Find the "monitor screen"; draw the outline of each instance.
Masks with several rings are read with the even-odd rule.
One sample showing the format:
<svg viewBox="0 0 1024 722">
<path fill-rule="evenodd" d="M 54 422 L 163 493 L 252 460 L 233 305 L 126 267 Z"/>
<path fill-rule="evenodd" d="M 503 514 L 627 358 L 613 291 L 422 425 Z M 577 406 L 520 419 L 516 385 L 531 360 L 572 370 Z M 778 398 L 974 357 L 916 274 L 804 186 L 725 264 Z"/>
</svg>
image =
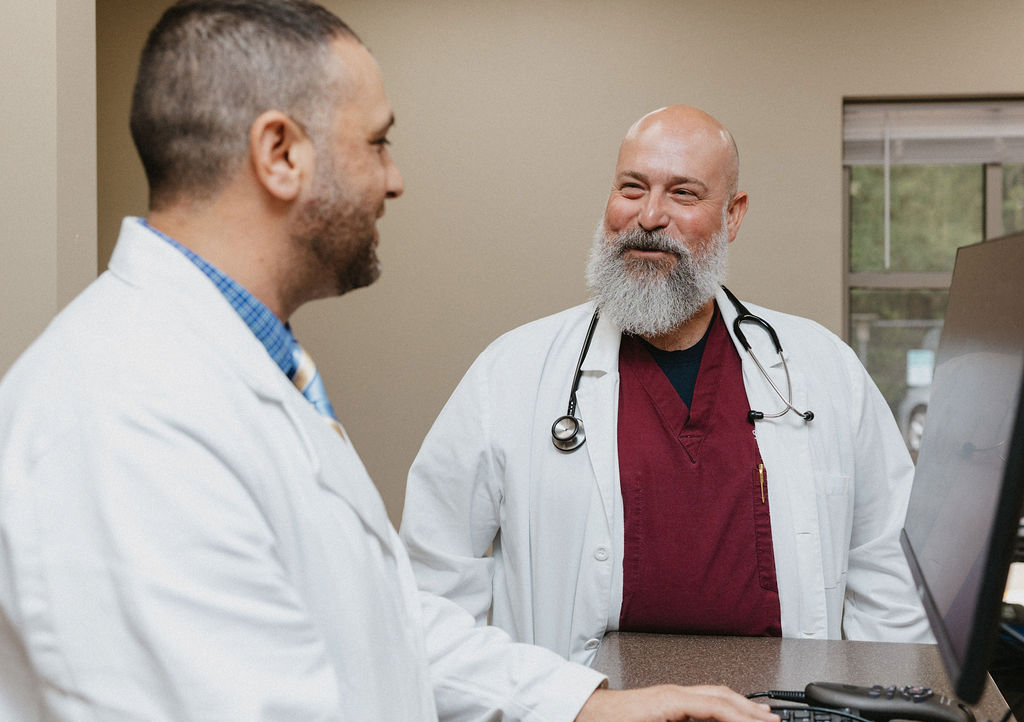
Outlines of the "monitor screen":
<svg viewBox="0 0 1024 722">
<path fill-rule="evenodd" d="M 1024 479 L 1024 299 L 1024 234 L 964 247 L 958 251 L 943 330 L 937 354 L 926 423 L 902 537 L 903 546 L 956 696 L 973 705 L 980 698 L 995 642 L 1012 551 L 1020 525 Z"/>
</svg>

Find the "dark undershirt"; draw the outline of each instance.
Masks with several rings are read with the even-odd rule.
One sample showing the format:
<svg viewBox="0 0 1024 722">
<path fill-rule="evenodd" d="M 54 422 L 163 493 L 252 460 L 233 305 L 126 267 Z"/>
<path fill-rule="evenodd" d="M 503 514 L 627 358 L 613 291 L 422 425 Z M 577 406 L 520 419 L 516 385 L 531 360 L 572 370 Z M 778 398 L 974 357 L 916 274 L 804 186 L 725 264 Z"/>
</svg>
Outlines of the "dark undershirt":
<svg viewBox="0 0 1024 722">
<path fill-rule="evenodd" d="M 641 338 L 639 339 L 665 374 L 688 409 L 692 406 L 692 400 L 697 377 L 700 367 L 702 357 L 711 328 L 717 316 L 717 307 L 705 333 L 698 343 L 688 349 L 672 351 L 667 351 L 657 348 Z"/>
</svg>

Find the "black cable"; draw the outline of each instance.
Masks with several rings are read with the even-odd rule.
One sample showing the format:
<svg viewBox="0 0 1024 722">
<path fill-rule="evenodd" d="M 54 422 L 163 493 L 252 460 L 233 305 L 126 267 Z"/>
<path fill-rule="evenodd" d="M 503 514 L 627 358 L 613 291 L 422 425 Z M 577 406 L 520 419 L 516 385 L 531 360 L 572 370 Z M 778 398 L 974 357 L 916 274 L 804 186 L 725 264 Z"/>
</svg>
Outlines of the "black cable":
<svg viewBox="0 0 1024 722">
<path fill-rule="evenodd" d="M 753 693 L 747 695 L 748 698 L 765 697 L 803 703 L 805 700 L 805 694 L 801 691 L 769 690 L 769 691 Z"/>
<path fill-rule="evenodd" d="M 765 697 L 770 698 L 803 703 L 806 698 L 805 692 L 780 690 L 771 690 L 747 694 L 746 697 L 750 699 Z M 803 709 L 835 714 L 862 722 L 873 722 L 862 717 L 836 709 L 811 706 L 794 707 L 780 706 L 772 709 Z M 1008 722 L 1010 716 L 1014 709 L 1024 704 L 1024 695 L 1020 695 L 1009 708 L 1007 712 L 999 722 Z M 965 714 L 967 722 L 975 722 L 975 716 L 970 707 L 961 702 L 957 705 Z"/>
<path fill-rule="evenodd" d="M 1024 636 L 1013 625 L 1006 623 L 1000 623 L 1000 640 L 1012 657 L 1007 663 L 1007 667 L 1011 673 L 1015 667 L 1019 665 L 1019 661 L 1015 662 L 1018 658 L 1024 659 Z M 1024 710 L 1024 694 L 1020 694 L 1013 702 L 1009 704 L 1007 712 L 1001 717 L 1000 722 L 1007 722 L 1016 711 Z M 1020 719 L 1019 713 L 1016 718 Z"/>
<path fill-rule="evenodd" d="M 873 722 L 861 716 L 841 710 L 803 704 L 799 707 L 782 705 L 771 708 L 774 710 L 803 710 L 837 715 L 858 722 Z M 771 690 L 749 694 L 745 696 L 750 699 L 765 697 L 793 702 L 803 703 L 806 698 L 805 693 L 801 691 Z"/>
<path fill-rule="evenodd" d="M 1016 709 L 1024 707 L 1024 694 L 1020 694 L 1009 706 L 1007 711 L 1000 720 L 1000 722 L 1007 722 Z"/>
</svg>

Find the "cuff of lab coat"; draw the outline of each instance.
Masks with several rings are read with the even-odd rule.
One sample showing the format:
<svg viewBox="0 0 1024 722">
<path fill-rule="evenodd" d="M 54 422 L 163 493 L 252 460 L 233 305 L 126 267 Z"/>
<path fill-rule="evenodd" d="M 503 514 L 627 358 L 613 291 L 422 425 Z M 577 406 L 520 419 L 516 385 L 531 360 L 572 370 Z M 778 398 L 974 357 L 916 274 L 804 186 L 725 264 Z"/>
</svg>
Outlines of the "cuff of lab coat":
<svg viewBox="0 0 1024 722">
<path fill-rule="evenodd" d="M 561 721 L 570 722 L 575 719 L 580 710 L 596 689 L 607 684 L 607 676 L 588 667 L 574 663 L 570 663 L 561 668 L 545 680 L 543 692 L 537 695 L 538 702 L 523 719 L 531 721 Z"/>
</svg>

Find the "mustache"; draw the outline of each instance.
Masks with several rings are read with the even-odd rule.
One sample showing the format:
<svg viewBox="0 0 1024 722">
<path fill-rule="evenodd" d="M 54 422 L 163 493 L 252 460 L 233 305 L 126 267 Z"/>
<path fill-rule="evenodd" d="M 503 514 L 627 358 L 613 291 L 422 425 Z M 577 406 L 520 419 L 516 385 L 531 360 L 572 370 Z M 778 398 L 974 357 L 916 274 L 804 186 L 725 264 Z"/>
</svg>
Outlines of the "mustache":
<svg viewBox="0 0 1024 722">
<path fill-rule="evenodd" d="M 642 228 L 637 227 L 618 234 L 614 240 L 619 255 L 623 254 L 628 250 L 656 251 L 674 254 L 681 257 L 689 257 L 690 253 L 688 248 L 671 237 L 667 232 L 659 230 L 649 231 Z"/>
</svg>

